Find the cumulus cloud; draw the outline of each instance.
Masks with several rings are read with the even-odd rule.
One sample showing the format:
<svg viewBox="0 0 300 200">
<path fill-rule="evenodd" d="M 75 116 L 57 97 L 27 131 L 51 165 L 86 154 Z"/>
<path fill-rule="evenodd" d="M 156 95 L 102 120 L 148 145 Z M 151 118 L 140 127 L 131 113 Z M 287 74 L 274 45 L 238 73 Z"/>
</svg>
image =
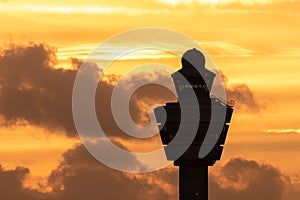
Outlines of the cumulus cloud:
<svg viewBox="0 0 300 200">
<path fill-rule="evenodd" d="M 82 62 L 75 58 L 71 59 L 74 70 L 55 69 L 57 62 L 55 49 L 45 44 L 36 44 L 32 43 L 27 45 L 13 45 L 1 51 L 0 58 L 0 116 L 2 121 L 2 125 L 10 125 L 25 121 L 30 124 L 52 130 L 63 129 L 67 136 L 73 137 L 77 135 L 72 116 L 72 91 L 76 73 Z M 135 124 L 144 126 L 148 124 L 151 119 L 155 121 L 153 114 L 149 113 L 152 105 L 165 103 L 171 101 L 176 101 L 176 97 L 168 88 L 174 87 L 171 79 L 168 73 L 163 71 L 155 71 L 153 72 L 142 72 L 123 78 L 118 86 L 122 94 L 118 105 L 122 111 L 117 112 L 121 117 L 122 125 L 130 126 L 126 128 L 131 133 L 135 132 L 141 134 L 146 134 Z M 117 124 L 111 108 L 112 94 L 117 83 L 121 77 L 113 74 L 102 74 L 102 78 L 98 84 L 95 101 L 98 120 L 105 134 L 111 137 L 119 138 L 129 140 L 137 140 L 138 143 L 153 141 L 160 144 L 158 135 L 156 135 L 149 140 L 142 139 L 138 139 L 128 135 L 120 124 Z M 241 84 L 229 85 L 226 77 L 223 75 L 228 98 L 236 101 L 235 109 L 257 112 L 260 108 L 255 98 L 253 93 L 246 84 Z M 133 84 L 139 84 L 144 86 L 137 89 L 132 95 L 128 105 L 123 105 L 125 94 L 129 92 Z M 90 73 L 98 72 L 102 73 L 94 63 L 84 63 L 86 70 L 90 70 Z M 167 88 L 151 83 L 158 80 L 166 84 Z M 123 108 L 129 109 L 130 113 L 130 117 L 124 116 Z M 158 130 L 154 122 L 151 131 L 155 134 Z M 136 124 L 127 123 L 131 118 Z M 219 83 L 220 79 L 215 81 Z M 150 83 L 145 86 L 144 83 Z"/>
<path fill-rule="evenodd" d="M 56 170 L 55 169 L 49 179 L 49 183 L 55 188 L 52 193 L 60 199 L 81 199 L 83 198 L 96 199 L 100 197 L 104 199 L 115 199 L 119 198 L 130 199 L 178 199 L 178 173 L 177 168 L 169 167 L 154 172 L 143 174 L 129 174 L 117 171 L 107 168 L 90 156 L 83 146 L 79 146 L 74 149 L 67 151 L 64 155 L 64 159 Z M 292 200 L 297 199 L 299 192 L 294 190 L 291 184 L 289 177 L 285 175 L 272 165 L 258 162 L 253 160 L 248 160 L 241 158 L 233 158 L 218 169 L 212 168 L 210 171 L 210 186 L 209 188 L 211 200 L 220 199 L 231 200 L 240 199 L 251 200 L 255 199 Z"/>
<path fill-rule="evenodd" d="M 134 200 L 143 199 L 147 200 L 172 199 L 178 198 L 178 172 L 176 168 L 170 167 L 146 174 L 128 174 L 111 169 L 101 164 L 90 155 L 81 144 L 73 149 L 67 151 L 64 155 L 64 159 L 52 173 L 49 178 L 49 186 L 54 189 L 49 193 L 43 194 L 35 190 L 26 189 L 22 188 L 21 183 L 22 178 L 28 173 L 28 169 L 20 168 L 10 171 L 1 171 L 0 176 L 6 178 L 1 178 L 0 182 L 4 181 L 9 183 L 3 186 L 2 194 L 17 200 L 18 195 L 23 195 L 21 199 L 35 199 L 56 200 L 97 199 L 130 199 Z M 254 199 L 293 200 L 299 198 L 299 192 L 293 189 L 290 179 L 272 165 L 260 163 L 252 160 L 246 160 L 242 158 L 234 158 L 218 170 L 212 169 L 210 172 L 209 191 L 211 200 L 220 199 L 230 200 L 241 199 L 250 200 Z"/>
<path fill-rule="evenodd" d="M 236 101 L 237 102 L 236 107 L 247 111 L 258 112 L 260 109 L 260 107 L 255 98 L 253 93 L 246 83 L 242 83 L 244 84 L 233 84 L 229 86 L 227 86 L 226 90 L 227 96 L 228 94 L 228 99 L 232 99 Z"/>
<path fill-rule="evenodd" d="M 65 152 L 63 156 L 63 161 L 54 169 L 49 177 L 47 187 L 53 188 L 51 192 L 45 193 L 40 192 L 37 190 L 25 188 L 22 187 L 22 182 L 29 173 L 29 169 L 19 167 L 14 170 L 5 170 L 0 167 L 0 186 L 1 198 L 5 199 L 44 200 L 77 200 L 87 199 L 91 200 L 95 199 L 122 199 L 141 200 L 139 199 L 152 200 L 169 199 L 171 195 L 176 196 L 174 182 L 176 171 L 168 169 L 155 172 L 148 174 L 139 174 L 137 175 L 120 172 L 103 165 L 90 155 L 83 145 L 78 146 Z M 128 165 L 139 164 L 137 160 L 132 159 L 132 163 L 127 163 Z"/>
<path fill-rule="evenodd" d="M 1 52 L 0 57 L 0 113 L 5 119 L 3 124 L 10 125 L 20 121 L 25 121 L 31 124 L 49 129 L 64 129 L 68 136 L 75 136 L 76 132 L 72 115 L 72 93 L 73 85 L 78 67 L 83 63 L 77 59 L 72 59 L 74 70 L 55 69 L 57 62 L 55 49 L 43 44 L 31 44 L 27 45 L 12 45 Z M 121 77 L 111 74 L 109 75 L 103 75 L 96 93 L 96 110 L 100 123 L 106 134 L 113 136 L 125 137 L 126 134 L 122 132 L 115 122 L 111 110 L 111 97 L 115 84 Z M 168 89 L 161 86 L 151 84 L 141 88 L 132 96 L 129 106 L 132 118 L 138 123 L 148 123 L 149 117 L 146 111 L 153 103 L 163 103 L 163 100 L 174 99 L 174 95 L 171 94 Z M 143 73 L 130 77 L 125 84 L 121 85 L 123 91 L 128 91 L 127 83 L 133 82 L 137 83 L 151 80 L 164 78 L 160 72 L 156 72 L 149 76 Z M 86 69 L 93 73 L 97 66 L 92 63 L 84 63 Z M 146 99 L 142 105 L 141 106 L 142 99 Z"/>
<path fill-rule="evenodd" d="M 141 72 L 131 76 L 120 82 L 118 86 L 120 88 L 119 93 L 118 99 L 116 100 L 116 104 L 112 105 L 116 107 L 118 111 L 116 113 L 118 116 L 114 116 L 111 108 L 112 99 L 112 94 L 114 89 L 111 85 L 107 85 L 100 83 L 96 95 L 96 105 L 98 118 L 101 125 L 105 133 L 109 132 L 113 136 L 118 136 L 122 135 L 126 139 L 126 135 L 121 129 L 125 128 L 132 132 L 136 131 L 139 127 L 134 124 L 130 125 L 130 117 L 137 124 L 142 126 L 147 125 L 150 121 L 150 116 L 151 106 L 157 104 L 162 104 L 168 101 L 175 101 L 176 97 L 170 90 L 163 86 L 151 83 L 153 81 L 161 79 L 166 83 L 167 87 L 171 87 L 170 83 L 172 83 L 169 79 L 168 75 L 162 71 L 156 71 L 151 73 L 145 73 Z M 128 105 L 125 100 L 125 97 L 131 90 L 135 85 L 143 85 L 133 92 L 131 96 Z M 118 117 L 122 123 L 118 126 L 115 121 L 116 117 Z M 125 115 L 125 110 L 128 110 L 129 108 L 130 116 Z M 121 127 L 124 126 L 131 126 L 129 127 Z"/>
<path fill-rule="evenodd" d="M 80 145 L 74 149 L 67 151 L 64 155 L 64 160 L 60 164 L 56 170 L 54 170 L 49 178 L 49 183 L 54 187 L 53 194 L 58 199 L 72 200 L 87 199 L 93 200 L 94 199 L 130 199 L 134 200 L 143 199 L 156 199 L 168 199 L 169 197 L 167 191 L 154 180 L 156 178 L 160 180 L 165 178 L 157 176 L 150 180 L 152 177 L 147 174 L 142 174 L 138 176 L 117 171 L 109 168 L 100 163 L 92 157 L 82 145 Z M 161 172 L 153 172 L 155 173 L 164 174 Z M 128 163 L 129 166 L 132 163 Z"/>
<path fill-rule="evenodd" d="M 178 169 L 173 167 L 168 167 L 154 172 L 142 174 L 130 174 L 114 170 L 105 166 L 92 157 L 86 149 L 81 144 L 64 153 L 63 159 L 58 166 L 54 169 L 49 177 L 47 186 L 53 189 L 48 193 L 42 193 L 37 190 L 27 189 L 22 187 L 22 181 L 29 172 L 28 168 L 23 168 L 19 167 L 13 170 L 8 170 L 0 169 L 0 188 L 1 196 L 5 199 L 15 199 L 36 200 L 40 199 L 53 200 L 101 199 L 129 199 L 136 200 L 143 199 L 147 200 L 174 199 L 178 198 Z M 257 199 L 287 200 L 294 200 L 299 199 L 300 192 L 292 187 L 290 178 L 284 174 L 272 165 L 242 158 L 233 158 L 224 165 L 216 168 L 211 168 L 209 179 L 209 192 L 211 200 L 223 199 L 228 200 L 242 199 L 249 200 Z M 131 164 L 138 164 L 138 161 L 133 159 Z"/>
<path fill-rule="evenodd" d="M 151 173 L 133 175 L 115 171 L 104 166 L 89 155 L 83 146 L 79 146 L 74 149 L 69 151 L 64 154 L 64 160 L 52 174 L 49 179 L 49 183 L 55 188 L 53 192 L 64 199 L 80 199 L 84 198 L 95 199 L 101 197 L 107 199 L 123 198 L 138 199 L 171 199 L 178 198 L 178 171 L 174 168 L 167 168 Z M 210 183 L 210 195 L 212 200 L 217 199 L 246 199 L 279 199 L 293 199 L 293 193 L 290 179 L 284 175 L 277 169 L 270 165 L 261 163 L 251 160 L 247 160 L 239 158 L 232 159 L 218 171 L 211 170 Z M 118 192 L 112 193 L 110 188 Z"/>
<path fill-rule="evenodd" d="M 268 164 L 259 163 L 255 161 L 251 160 L 247 160 L 240 158 L 234 158 L 229 161 L 226 165 L 224 165 L 218 173 L 211 176 L 211 191 L 212 199 L 222 199 L 229 200 L 241 199 L 250 200 L 255 199 L 259 200 L 268 199 L 278 200 L 285 199 L 292 199 L 292 189 L 290 179 L 286 176 L 282 174 L 279 170 Z"/>
<path fill-rule="evenodd" d="M 56 63 L 55 52 L 53 48 L 43 44 L 31 44 L 27 46 L 18 46 L 12 45 L 7 49 L 1 52 L 0 61 L 0 79 L 2 83 L 1 85 L 0 108 L 0 114 L 4 116 L 6 120 L 6 123 L 13 123 L 19 120 L 25 120 L 29 123 L 51 129 L 62 128 L 66 130 L 71 134 L 74 134 L 73 124 L 71 114 L 71 99 L 72 89 L 75 72 L 70 70 L 54 69 L 53 67 Z"/>
<path fill-rule="evenodd" d="M 239 111 L 255 112 L 259 112 L 262 108 L 262 106 L 257 100 L 255 97 L 254 93 L 249 87 L 246 83 L 237 83 L 229 84 L 228 77 L 226 76 L 221 72 L 221 76 L 216 76 L 215 87 L 217 92 L 222 83 L 225 88 L 226 92 L 227 100 L 233 100 L 235 101 L 234 108 Z"/>
<path fill-rule="evenodd" d="M 0 165 L 0 189 L 1 199 L 6 199 L 4 200 L 12 199 L 16 199 L 33 200 L 45 198 L 43 194 L 37 191 L 32 191 L 29 189 L 24 189 L 22 186 L 22 182 L 29 173 L 29 169 L 27 168 L 17 167 L 16 169 L 12 170 L 7 170 L 3 169 Z"/>
</svg>

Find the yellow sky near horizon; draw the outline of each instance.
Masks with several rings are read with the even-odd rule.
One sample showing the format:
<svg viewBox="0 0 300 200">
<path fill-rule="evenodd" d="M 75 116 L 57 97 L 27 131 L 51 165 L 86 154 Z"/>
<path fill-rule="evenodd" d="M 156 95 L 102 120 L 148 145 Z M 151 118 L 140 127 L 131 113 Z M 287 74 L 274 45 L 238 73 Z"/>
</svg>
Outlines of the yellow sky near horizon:
<svg viewBox="0 0 300 200">
<path fill-rule="evenodd" d="M 0 2 L 0 46 L 6 47 L 9 43 L 24 44 L 30 42 L 45 43 L 56 48 L 60 66 L 71 66 L 69 58 L 74 57 L 81 59 L 85 59 L 91 51 L 104 40 L 120 32 L 141 27 L 159 27 L 171 29 L 183 33 L 197 41 L 207 52 L 219 68 L 228 78 L 230 83 L 246 83 L 254 92 L 256 99 L 261 103 L 263 108 L 260 113 L 244 112 L 238 112 L 234 114 L 233 119 L 223 157 L 222 163 L 235 156 L 239 156 L 266 161 L 276 165 L 286 173 L 292 176 L 300 175 L 300 171 L 297 167 L 300 163 L 300 159 L 294 158 L 300 149 L 296 147 L 300 139 L 299 128 L 299 108 L 300 70 L 299 66 L 300 52 L 300 1 L 247 0 L 241 1 L 221 0 L 207 1 L 203 0 L 193 1 L 186 1 L 182 0 L 172 1 L 167 0 L 127 1 L 114 0 L 108 1 L 84 1 L 80 0 L 72 1 L 20 1 L 9 0 Z M 78 140 L 69 139 L 66 143 L 66 137 L 35 138 L 29 132 L 34 131 L 45 135 L 44 130 L 34 127 L 27 127 L 18 131 L 28 133 L 21 136 L 13 129 L 0 129 L 0 164 L 11 168 L 18 165 L 25 165 L 31 167 L 31 174 L 38 176 L 47 176 L 59 161 L 63 152 L 72 147 Z M 122 74 L 132 66 L 151 61 L 167 63 L 173 66 L 172 55 L 167 53 L 154 51 L 132 55 L 120 61 L 111 72 Z M 13 148 L 28 150 L 28 154 L 21 154 L 24 160 L 28 158 L 31 162 L 19 162 L 20 151 L 14 151 Z M 38 163 L 41 156 L 41 149 L 49 156 Z M 297 164 L 291 165 L 293 157 Z M 107 54 L 112 54 L 111 49 L 107 49 Z M 257 145 L 253 150 L 249 150 L 253 145 Z M 289 129 L 289 133 L 280 133 Z M 41 147 L 47 146 L 48 151 Z M 273 134 L 267 131 L 272 130 Z"/>
</svg>

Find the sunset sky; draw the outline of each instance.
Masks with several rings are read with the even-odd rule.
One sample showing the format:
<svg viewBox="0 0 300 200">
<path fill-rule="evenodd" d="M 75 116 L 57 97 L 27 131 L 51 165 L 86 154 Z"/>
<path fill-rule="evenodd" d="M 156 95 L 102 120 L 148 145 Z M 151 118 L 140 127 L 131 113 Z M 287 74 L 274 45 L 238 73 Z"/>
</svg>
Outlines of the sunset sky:
<svg viewBox="0 0 300 200">
<path fill-rule="evenodd" d="M 77 0 L 73 1 L 59 0 L 46 1 L 28 0 L 1 0 L 0 5 L 0 165 L 0 199 L 2 194 L 5 200 L 26 199 L 97 199 L 144 199 L 143 194 L 149 199 L 177 199 L 177 170 L 171 166 L 148 174 L 127 174 L 110 169 L 95 161 L 82 146 L 73 124 L 71 105 L 72 88 L 77 69 L 95 47 L 105 40 L 121 32 L 144 27 L 159 27 L 174 30 L 186 35 L 196 41 L 208 54 L 225 77 L 225 82 L 228 98 L 236 100 L 235 109 L 231 125 L 221 160 L 215 166 L 210 168 L 211 199 L 275 199 L 291 200 L 300 198 L 300 124 L 300 92 L 300 1 L 284 0 L 137 0 L 124 1 L 116 0 L 105 1 L 97 0 L 87 1 Z M 133 67 L 147 63 L 157 63 L 171 66 L 176 70 L 180 68 L 180 59 L 169 52 L 153 51 L 143 51 L 128 55 L 115 62 L 99 85 L 100 94 L 95 96 L 100 116 L 109 135 L 118 145 L 133 151 L 145 152 L 162 147 L 158 136 L 141 143 L 123 136 L 111 118 L 109 97 L 117 80 Z M 131 114 L 135 121 L 142 124 L 148 121 L 147 113 L 152 104 L 175 99 L 173 95 L 160 88 L 149 88 L 140 89 L 132 100 Z M 115 46 L 107 47 L 103 53 L 109 56 L 115 53 L 116 48 L 126 48 L 132 38 Z M 148 80 L 148 72 L 140 72 L 138 80 L 134 76 L 129 79 L 135 81 Z M 168 76 L 156 70 L 151 77 L 155 79 Z M 111 193 L 115 187 L 121 193 Z M 264 190 L 258 188 L 270 185 Z"/>
</svg>

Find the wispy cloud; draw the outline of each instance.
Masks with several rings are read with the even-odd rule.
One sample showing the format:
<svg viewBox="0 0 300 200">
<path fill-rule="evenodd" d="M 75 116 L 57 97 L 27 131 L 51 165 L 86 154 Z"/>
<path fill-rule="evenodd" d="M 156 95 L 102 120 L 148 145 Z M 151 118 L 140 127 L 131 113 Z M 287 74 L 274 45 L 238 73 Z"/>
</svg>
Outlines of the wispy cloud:
<svg viewBox="0 0 300 200">
<path fill-rule="evenodd" d="M 154 14 L 169 14 L 170 12 L 169 10 L 161 9 L 163 10 L 158 9 L 152 10 L 154 9 L 136 8 L 131 8 L 120 6 L 119 7 L 115 6 L 96 6 L 98 5 L 92 6 L 70 6 L 54 5 L 22 4 L 21 4 L 0 3 L 0 10 L 3 11 L 12 11 L 25 12 L 42 13 L 65 14 L 75 14 L 79 13 L 86 14 L 104 14 L 109 15 L 114 14 L 131 15 Z"/>
<path fill-rule="evenodd" d="M 79 0 L 74 3 L 58 2 L 53 1 L 50 5 L 37 1 L 33 1 L 28 4 L 17 2 L 8 2 L 0 1 L 0 11 L 10 11 L 40 13 L 63 14 L 81 14 L 104 15 L 156 15 L 160 14 L 165 15 L 177 15 L 181 16 L 194 15 L 195 11 L 202 14 L 216 14 L 220 15 L 229 13 L 234 14 L 251 14 L 255 13 L 262 14 L 274 14 L 274 13 L 299 17 L 300 15 L 298 11 L 299 4 L 294 0 L 275 0 L 277 1 L 269 0 L 154 0 L 136 1 L 125 5 L 107 1 L 105 2 L 91 2 L 87 3 L 83 0 Z M 293 9 L 285 9 L 285 8 L 293 7 Z"/>
<path fill-rule="evenodd" d="M 142 48 L 143 45 L 141 45 L 141 48 L 134 49 L 130 44 L 127 47 L 125 43 L 124 45 L 112 46 L 101 46 L 101 48 L 95 48 L 98 46 L 86 45 L 62 48 L 59 48 L 57 53 L 58 59 L 62 60 L 66 60 L 71 57 L 75 57 L 80 59 L 99 60 L 115 60 L 116 58 L 119 60 L 128 60 L 151 59 L 166 58 L 175 57 L 172 53 L 158 49 Z M 119 57 L 120 53 L 123 56 Z M 122 52 L 126 52 L 125 54 Z"/>
<path fill-rule="evenodd" d="M 143 44 L 137 44 L 139 45 L 124 42 L 124 43 L 112 46 L 101 46 L 101 48 L 97 48 L 97 44 L 85 44 L 76 46 L 72 46 L 62 47 L 57 48 L 57 56 L 59 60 L 63 60 L 67 61 L 71 57 L 75 57 L 82 60 L 88 59 L 94 61 L 99 61 L 103 60 L 108 61 L 117 60 L 121 61 L 130 60 L 155 59 L 175 58 L 177 55 L 167 51 L 158 49 L 143 48 Z M 259 54 L 259 50 L 253 49 L 236 44 L 232 43 L 225 42 L 211 41 L 196 41 L 201 46 L 213 57 L 248 57 L 255 56 Z M 288 49 L 282 49 L 279 47 L 273 51 L 275 52 L 269 52 L 268 55 L 276 57 L 300 57 L 300 48 L 296 47 L 292 47 Z M 167 49 L 176 53 L 179 47 L 174 46 L 174 44 L 165 44 Z M 185 47 L 180 46 L 180 48 L 185 48 Z M 123 56 L 119 57 L 120 53 Z M 125 55 L 121 53 L 126 52 Z M 189 49 L 188 45 L 186 49 Z"/>
<path fill-rule="evenodd" d="M 235 44 L 223 42 L 214 42 L 208 41 L 210 42 L 203 42 L 199 43 L 201 44 L 209 51 L 213 53 L 211 54 L 216 54 L 216 56 L 227 57 L 246 57 L 253 56 L 251 55 L 255 52 L 253 50 L 247 49 L 241 46 Z"/>
<path fill-rule="evenodd" d="M 143 48 L 143 44 L 139 44 L 140 48 L 133 49 L 133 44 L 128 44 L 124 43 L 116 46 L 103 46 L 97 49 L 97 45 L 84 45 L 65 47 L 58 48 L 57 56 L 59 60 L 67 60 L 71 57 L 75 57 L 82 60 L 86 59 L 92 52 L 92 56 L 88 58 L 91 60 L 112 60 L 114 59 L 123 52 L 129 52 L 118 58 L 118 60 L 133 60 L 150 59 L 154 59 L 171 58 L 177 56 L 171 52 L 166 51 L 158 49 Z M 254 55 L 254 51 L 235 44 L 230 43 L 218 42 L 210 42 L 198 42 L 200 46 L 203 46 L 212 56 L 227 57 L 248 57 Z M 176 53 L 176 47 L 174 47 L 174 44 L 166 44 L 167 48 L 172 50 L 173 49 Z M 190 47 L 186 47 L 187 49 Z"/>
<path fill-rule="evenodd" d="M 264 130 L 265 132 L 270 133 L 295 133 L 300 134 L 300 129 L 267 129 L 269 130 Z"/>
<path fill-rule="evenodd" d="M 222 4 L 235 3 L 237 2 L 248 5 L 260 3 L 261 4 L 265 4 L 274 3 L 274 1 L 272 0 L 235 0 L 155 0 L 156 2 L 160 2 L 168 4 L 175 6 L 179 4 L 193 4 L 197 3 L 202 4 Z M 275 2 L 282 2 L 285 0 L 278 0 Z"/>
</svg>

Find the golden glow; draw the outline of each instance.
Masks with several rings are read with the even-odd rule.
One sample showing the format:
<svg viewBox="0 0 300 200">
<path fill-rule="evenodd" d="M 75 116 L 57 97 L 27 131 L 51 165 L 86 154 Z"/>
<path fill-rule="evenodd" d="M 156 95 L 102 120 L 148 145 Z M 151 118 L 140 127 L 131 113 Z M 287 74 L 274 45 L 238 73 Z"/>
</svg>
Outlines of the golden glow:
<svg viewBox="0 0 300 200">
<path fill-rule="evenodd" d="M 229 84 L 246 83 L 254 92 L 255 97 L 262 105 L 260 113 L 240 111 L 235 112 L 221 162 L 226 162 L 230 157 L 240 156 L 272 162 L 286 173 L 290 175 L 299 174 L 300 159 L 296 159 L 300 151 L 294 143 L 299 142 L 299 106 L 300 71 L 299 64 L 300 52 L 299 1 L 243 0 L 239 1 L 231 0 L 158 0 L 136 1 L 101 1 L 97 0 L 89 1 L 78 0 L 72 1 L 63 0 L 43 1 L 34 0 L 26 1 L 18 0 L 14 1 L 1 1 L 0 6 L 0 22 L 2 26 L 0 33 L 0 40 L 1 46 L 5 46 L 9 43 L 25 43 L 29 41 L 46 43 L 57 48 L 57 54 L 60 68 L 71 68 L 70 57 L 85 59 L 93 49 L 106 39 L 120 32 L 140 27 L 160 27 L 172 29 L 183 33 L 197 41 L 204 48 L 224 74 L 229 77 Z M 43 182 L 60 161 L 62 153 L 73 146 L 79 140 L 63 137 L 61 132 L 49 133 L 42 129 L 31 126 L 25 126 L 20 125 L 10 129 L 0 128 L 0 164 L 6 168 L 13 168 L 17 166 L 30 167 L 31 175 L 25 182 L 26 187 L 37 187 L 39 182 Z M 129 54 L 114 62 L 108 73 L 124 74 L 134 67 L 149 63 L 156 63 L 172 66 L 174 70 L 180 68 L 180 59 L 170 53 L 152 50 L 148 50 Z M 136 147 L 133 143 L 122 142 L 132 150 L 151 150 L 156 148 L 158 143 Z M 107 47 L 104 52 L 110 59 L 114 58 L 116 47 Z M 125 42 L 118 47 L 127 48 L 129 44 Z"/>
<path fill-rule="evenodd" d="M 17 166 L 22 166 L 30 169 L 30 174 L 26 178 L 24 185 L 25 187 L 36 188 L 46 192 L 50 188 L 41 188 L 41 184 L 46 186 L 47 178 L 53 170 L 62 159 L 62 154 L 67 150 L 73 147 L 73 145 L 80 142 L 79 139 L 66 137 L 63 132 L 52 132 L 32 126 L 18 126 L 11 128 L 0 128 L 0 156 L 1 166 L 7 169 L 13 169 Z"/>
</svg>

